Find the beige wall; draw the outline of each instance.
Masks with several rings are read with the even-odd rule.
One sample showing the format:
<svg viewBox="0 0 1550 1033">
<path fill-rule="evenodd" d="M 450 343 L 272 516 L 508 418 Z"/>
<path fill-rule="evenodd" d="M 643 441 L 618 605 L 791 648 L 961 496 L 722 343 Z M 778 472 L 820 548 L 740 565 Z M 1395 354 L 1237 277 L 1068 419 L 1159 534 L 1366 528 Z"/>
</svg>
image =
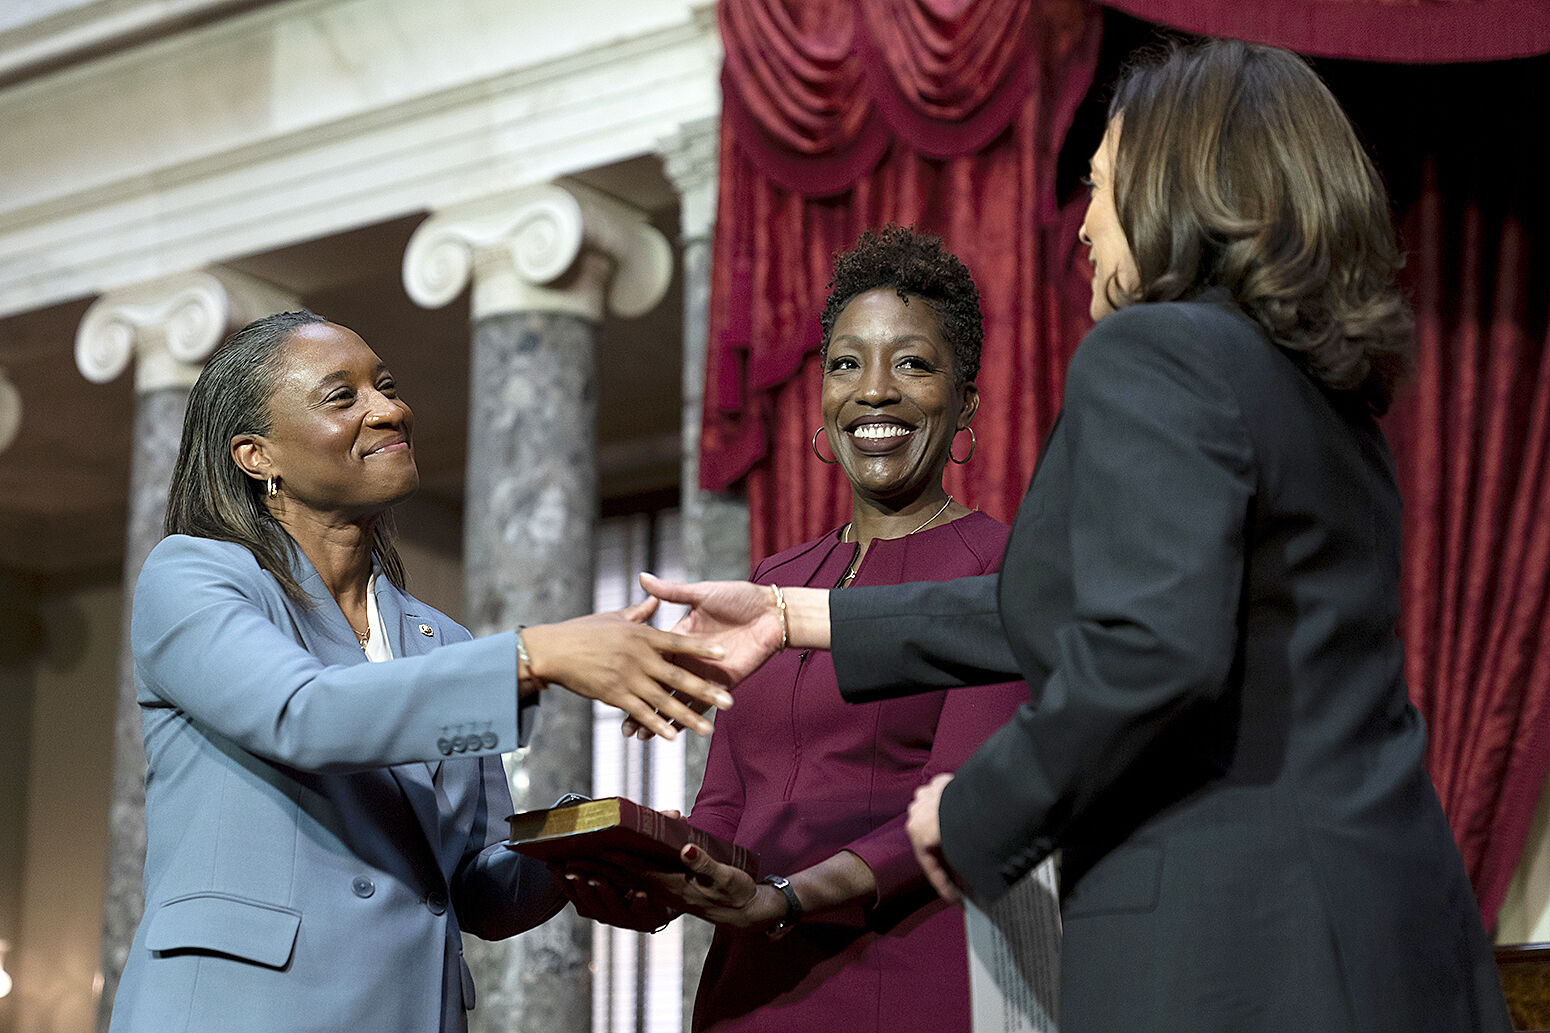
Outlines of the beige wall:
<svg viewBox="0 0 1550 1033">
<path fill-rule="evenodd" d="M 11 674 L 30 683 L 27 764 L 21 784 L 8 783 L 4 814 L 19 816 L 23 830 L 19 871 L 0 872 L 0 883 L 17 889 L 16 927 L 0 932 L 13 945 L 6 964 L 15 981 L 13 993 L 0 1009 L 0 1030 L 4 1033 L 88 1033 L 95 1028 L 96 993 L 108 836 L 108 808 L 112 763 L 112 725 L 120 637 L 121 589 L 115 584 L 39 596 L 33 609 L 37 649 Z"/>
</svg>

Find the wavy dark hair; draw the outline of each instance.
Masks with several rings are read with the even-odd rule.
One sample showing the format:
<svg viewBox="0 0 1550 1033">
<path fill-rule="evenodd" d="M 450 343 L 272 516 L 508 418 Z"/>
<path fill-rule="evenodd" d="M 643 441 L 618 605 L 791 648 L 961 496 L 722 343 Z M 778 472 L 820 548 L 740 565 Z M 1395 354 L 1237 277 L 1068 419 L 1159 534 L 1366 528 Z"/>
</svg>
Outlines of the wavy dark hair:
<svg viewBox="0 0 1550 1033">
<path fill-rule="evenodd" d="M 836 256 L 827 302 L 820 318 L 822 362 L 825 366 L 834 322 L 852 299 L 867 291 L 880 288 L 894 289 L 903 300 L 916 296 L 927 303 L 937 319 L 944 337 L 952 349 L 954 382 L 958 389 L 977 380 L 983 339 L 983 322 L 977 286 L 965 265 L 935 237 L 890 223 L 879 230 L 863 232 L 853 248 Z"/>
<path fill-rule="evenodd" d="M 1120 119 L 1113 174 L 1117 215 L 1137 264 L 1138 283 L 1127 292 L 1111 285 L 1111 299 L 1124 303 L 1183 300 L 1211 287 L 1222 288 L 1330 391 L 1357 394 L 1375 413 L 1385 412 L 1409 367 L 1413 318 L 1394 281 L 1403 260 L 1397 247 L 1386 189 L 1338 102 L 1306 61 L 1284 50 L 1232 40 L 1211 40 L 1197 43 L 1175 43 L 1142 57 L 1123 72 L 1110 103 L 1109 120 Z"/>
<path fill-rule="evenodd" d="M 308 310 L 274 314 L 254 321 L 233 334 L 209 360 L 190 392 L 179 450 L 172 476 L 164 528 L 166 534 L 180 534 L 232 542 L 246 547 L 292 599 L 306 606 L 313 602 L 291 573 L 289 560 L 296 544 L 268 509 L 264 499 L 265 485 L 242 471 L 230 454 L 232 438 L 242 434 L 268 435 L 272 429 L 270 402 L 284 358 L 284 345 L 300 326 L 329 322 Z M 401 590 L 405 583 L 404 567 L 393 543 L 391 519 L 385 514 L 372 524 L 372 550 L 383 573 Z"/>
</svg>

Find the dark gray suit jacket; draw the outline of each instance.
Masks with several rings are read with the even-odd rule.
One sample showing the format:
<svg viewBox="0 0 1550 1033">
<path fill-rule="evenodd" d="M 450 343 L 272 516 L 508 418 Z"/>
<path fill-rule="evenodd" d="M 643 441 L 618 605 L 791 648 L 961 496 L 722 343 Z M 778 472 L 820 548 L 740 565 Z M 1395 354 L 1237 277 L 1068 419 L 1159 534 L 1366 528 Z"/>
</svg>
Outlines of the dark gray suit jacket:
<svg viewBox="0 0 1550 1033">
<path fill-rule="evenodd" d="M 1473 896 L 1422 760 L 1425 729 L 1407 697 L 1397 636 L 1400 504 L 1387 449 L 1373 418 L 1320 386 L 1222 295 L 1193 302 L 1132 306 L 1099 322 L 1070 363 L 1064 406 L 1015 522 L 999 578 L 832 594 L 835 661 L 842 689 L 853 699 L 1023 675 L 1034 698 L 962 767 L 941 801 L 942 837 L 948 861 L 975 895 L 991 900 L 1054 849 L 1063 855 L 1063 1033 L 1374 1031 L 1456 1033 L 1509 1028 Z"/>
<path fill-rule="evenodd" d="M 524 741 L 532 708 L 518 708 L 515 637 L 510 633 L 474 640 L 457 623 L 378 578 L 375 596 L 395 660 L 368 664 L 348 624 L 307 559 L 297 551 L 293 571 L 315 605 L 299 606 L 238 544 L 174 535 L 153 549 L 136 584 L 131 636 L 147 756 L 145 910 L 115 999 L 112 1033 L 291 1033 L 356 1030 L 384 1033 L 464 1030 L 474 988 L 462 955 L 462 929 L 490 939 L 512 935 L 550 917 L 564 903 L 545 865 L 504 849 L 505 818 L 513 809 L 499 753 Z"/>
</svg>

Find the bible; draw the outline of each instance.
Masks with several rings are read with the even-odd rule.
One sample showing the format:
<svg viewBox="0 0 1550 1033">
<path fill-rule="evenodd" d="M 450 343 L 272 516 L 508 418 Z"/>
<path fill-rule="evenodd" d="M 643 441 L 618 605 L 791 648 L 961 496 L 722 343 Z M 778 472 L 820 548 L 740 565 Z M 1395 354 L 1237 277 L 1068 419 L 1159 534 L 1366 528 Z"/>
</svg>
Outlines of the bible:
<svg viewBox="0 0 1550 1033">
<path fill-rule="evenodd" d="M 685 844 L 693 843 L 716 861 L 740 868 L 757 880 L 759 873 L 758 853 L 696 828 L 683 819 L 675 818 L 621 797 L 606 797 L 510 815 L 507 848 L 556 864 L 574 861 L 597 860 L 630 870 L 674 871 L 683 868 L 678 853 Z"/>
</svg>

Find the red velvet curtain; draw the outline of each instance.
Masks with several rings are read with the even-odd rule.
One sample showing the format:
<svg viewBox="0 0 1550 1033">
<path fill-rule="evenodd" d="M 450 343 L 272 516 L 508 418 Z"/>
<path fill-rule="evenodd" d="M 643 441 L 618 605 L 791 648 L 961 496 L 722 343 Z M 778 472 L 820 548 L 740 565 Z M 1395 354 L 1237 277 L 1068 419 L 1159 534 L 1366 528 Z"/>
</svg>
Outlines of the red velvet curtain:
<svg viewBox="0 0 1550 1033">
<path fill-rule="evenodd" d="M 1057 211 L 1053 189 L 1056 156 L 1072 113 L 1091 81 L 1099 34 L 1096 8 L 1076 0 L 740 0 L 718 6 L 725 49 L 720 198 L 714 254 L 702 482 L 712 489 L 743 481 L 751 511 L 751 554 L 757 558 L 817 535 L 849 519 L 848 489 L 837 468 L 820 465 L 808 444 L 819 423 L 818 324 L 835 253 L 851 246 L 862 231 L 891 221 L 935 232 L 969 266 L 981 291 L 986 327 L 976 454 L 968 466 L 948 468 L 948 490 L 961 500 L 1007 520 L 1016 509 L 1042 438 L 1058 409 L 1064 366 L 1087 324 L 1086 265 L 1074 246 L 1081 210 Z"/>
<path fill-rule="evenodd" d="M 1550 271 L 1516 219 L 1497 221 L 1476 202 L 1453 203 L 1430 177 L 1425 195 L 1407 222 L 1418 323 L 1418 377 L 1387 428 L 1395 441 L 1406 498 L 1403 637 L 1407 645 L 1407 675 L 1415 701 L 1429 722 L 1428 765 L 1468 866 L 1486 921 L 1493 923 L 1522 848 L 1550 763 L 1550 558 L 1550 364 L 1542 293 Z"/>
<path fill-rule="evenodd" d="M 702 480 L 710 489 L 743 483 L 751 510 L 751 554 L 759 557 L 832 528 L 848 517 L 843 477 L 808 451 L 818 421 L 817 322 L 834 253 L 883 221 L 912 223 L 940 234 L 968 265 L 981 288 L 987 327 L 976 455 L 967 468 L 949 467 L 949 491 L 1004 520 L 1013 514 L 1059 402 L 1065 364 L 1088 324 L 1086 263 L 1073 245 L 1081 203 L 1059 210 L 1052 190 L 1058 148 L 1098 60 L 1100 11 L 1084 0 L 736 0 L 719 5 L 726 54 L 720 207 L 715 247 Z M 1550 165 L 1537 102 L 1550 93 L 1546 59 L 1450 68 L 1323 62 L 1323 70 L 1375 151 L 1396 195 L 1418 323 L 1418 376 L 1386 422 L 1406 502 L 1403 618 L 1411 693 L 1430 726 L 1428 762 L 1489 924 L 1493 923 L 1550 766 L 1550 480 L 1550 216 L 1538 172 Z M 1109 0 L 1108 6 L 1194 32 L 1238 35 L 1319 55 L 1406 62 L 1499 58 L 1550 52 L 1550 5 L 1524 0 L 1187 0 Z"/>
<path fill-rule="evenodd" d="M 1417 374 L 1386 422 L 1406 503 L 1402 630 L 1412 696 L 1429 723 L 1428 764 L 1473 881 L 1487 923 L 1492 925 L 1521 852 L 1550 764 L 1550 443 L 1550 204 L 1540 180 L 1550 145 L 1536 129 L 1535 99 L 1550 88 L 1550 58 L 1403 72 L 1370 70 L 1349 86 L 1370 95 L 1386 86 L 1407 102 L 1365 119 L 1395 190 L 1409 263 L 1404 275 L 1417 316 Z"/>
</svg>

